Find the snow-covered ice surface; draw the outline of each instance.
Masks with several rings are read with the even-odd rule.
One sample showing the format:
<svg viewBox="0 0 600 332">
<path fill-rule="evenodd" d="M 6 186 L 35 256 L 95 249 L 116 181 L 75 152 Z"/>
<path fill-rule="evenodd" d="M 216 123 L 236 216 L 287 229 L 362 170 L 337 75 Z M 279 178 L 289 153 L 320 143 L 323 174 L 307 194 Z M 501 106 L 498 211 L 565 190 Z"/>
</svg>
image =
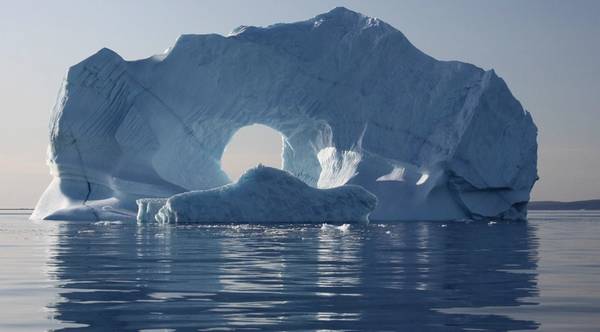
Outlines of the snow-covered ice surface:
<svg viewBox="0 0 600 332">
<path fill-rule="evenodd" d="M 221 167 L 221 156 L 232 135 L 242 127 L 257 123 L 277 129 L 284 136 L 283 168 L 313 187 L 330 188 L 346 184 L 358 184 L 378 196 L 378 206 L 370 217 L 377 220 L 521 219 L 525 217 L 530 190 L 537 179 L 537 130 L 532 119 L 493 70 L 488 71 L 458 61 L 438 61 L 415 48 L 402 33 L 385 23 L 341 7 L 306 21 L 262 27 L 240 27 L 229 35 L 182 35 L 166 53 L 135 61 L 127 61 L 106 48 L 69 69 L 51 118 L 48 162 L 54 178 L 33 212 L 33 219 L 106 220 L 136 219 L 137 199 L 148 197 L 162 198 L 193 190 L 205 190 L 231 183 Z"/>
<path fill-rule="evenodd" d="M 376 207 L 376 198 L 360 186 L 348 185 L 327 189 L 318 189 L 309 186 L 288 172 L 260 165 L 243 174 L 237 182 L 213 189 L 188 192 L 176 195 L 165 201 L 148 199 L 139 200 L 138 222 L 155 221 L 166 223 L 189 222 L 213 223 L 218 222 L 244 222 L 249 223 L 272 222 L 301 223 L 346 222 L 368 223 L 368 214 Z"/>
</svg>

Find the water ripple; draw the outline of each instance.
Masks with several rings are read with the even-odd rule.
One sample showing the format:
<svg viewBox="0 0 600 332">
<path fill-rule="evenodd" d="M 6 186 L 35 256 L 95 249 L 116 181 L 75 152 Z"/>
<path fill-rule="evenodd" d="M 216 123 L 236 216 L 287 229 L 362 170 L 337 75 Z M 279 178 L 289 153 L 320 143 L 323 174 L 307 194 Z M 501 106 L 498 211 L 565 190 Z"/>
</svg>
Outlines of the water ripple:
<svg viewBox="0 0 600 332">
<path fill-rule="evenodd" d="M 600 238 L 599 228 L 592 233 L 576 232 L 555 221 L 549 224 L 541 223 L 549 216 L 541 215 L 529 223 L 500 223 L 490 226 L 485 223 L 434 223 L 418 222 L 378 224 L 367 226 L 298 225 L 142 225 L 127 223 L 36 223 L 6 218 L 0 223 L 1 246 L 12 253 L 0 261 L 9 270 L 0 277 L 2 298 L 25 304 L 9 313 L 0 314 L 0 328 L 14 330 L 35 330 L 51 328 L 67 331 L 87 327 L 94 330 L 218 329 L 313 330 L 416 330 L 438 331 L 489 330 L 535 330 L 548 318 L 534 308 L 549 308 L 550 304 L 584 301 L 588 308 L 598 308 L 598 304 L 582 285 L 598 291 L 594 276 L 584 271 L 598 272 L 598 265 L 581 258 L 583 248 L 556 240 L 568 235 L 582 242 Z M 573 277 L 572 272 L 557 268 L 561 263 L 579 272 L 578 286 L 570 287 L 552 280 Z M 573 292 L 572 299 L 558 291 L 540 294 L 541 282 Z M 577 215 L 573 217 L 581 222 L 593 217 Z M 25 319 L 25 312 L 42 320 Z M 30 279 L 18 277 L 33 270 Z M 43 298 L 46 306 L 33 306 Z M 547 258 L 551 265 L 540 265 Z"/>
</svg>

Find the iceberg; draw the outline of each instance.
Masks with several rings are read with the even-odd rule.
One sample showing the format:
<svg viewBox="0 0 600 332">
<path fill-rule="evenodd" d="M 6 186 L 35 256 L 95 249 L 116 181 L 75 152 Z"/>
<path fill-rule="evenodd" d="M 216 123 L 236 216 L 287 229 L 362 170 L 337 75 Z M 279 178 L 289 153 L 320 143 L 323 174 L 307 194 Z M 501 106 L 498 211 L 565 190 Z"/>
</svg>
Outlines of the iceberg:
<svg viewBox="0 0 600 332">
<path fill-rule="evenodd" d="M 142 203 L 150 216 L 160 204 L 160 199 L 187 192 L 212 189 L 231 183 L 221 167 L 222 153 L 237 129 L 253 124 L 263 124 L 281 132 L 283 139 L 282 168 L 311 187 L 326 189 L 350 184 L 361 186 L 378 197 L 378 204 L 370 217 L 374 220 L 525 219 L 530 192 L 537 178 L 537 129 L 531 117 L 495 72 L 457 61 L 439 61 L 415 48 L 402 33 L 381 20 L 341 8 L 337 8 L 305 21 L 261 27 L 240 27 L 228 35 L 183 35 L 164 53 L 143 60 L 127 61 L 109 49 L 103 49 L 68 70 L 51 116 L 48 161 L 53 179 L 36 206 L 32 219 L 100 220 L 136 220 L 138 198 L 155 198 L 159 201 Z"/>
<path fill-rule="evenodd" d="M 325 222 L 344 223 L 368 223 L 368 216 L 375 208 L 377 199 L 373 195 L 360 186 L 346 185 L 328 189 L 319 189 L 311 187 L 286 171 L 260 165 L 243 173 L 238 182 L 211 189 L 187 192 L 175 195 L 165 200 L 147 199 L 138 199 L 138 222 L 156 221 L 162 223 L 200 222 L 209 223 L 252 223 L 273 222 L 296 223 L 321 223 Z"/>
</svg>

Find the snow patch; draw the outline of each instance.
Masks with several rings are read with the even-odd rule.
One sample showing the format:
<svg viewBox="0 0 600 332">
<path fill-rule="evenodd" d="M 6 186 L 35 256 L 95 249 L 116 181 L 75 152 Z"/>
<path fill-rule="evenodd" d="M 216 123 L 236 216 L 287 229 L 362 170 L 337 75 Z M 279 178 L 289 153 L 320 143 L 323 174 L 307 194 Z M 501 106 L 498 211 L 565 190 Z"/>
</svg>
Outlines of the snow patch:
<svg viewBox="0 0 600 332">
<path fill-rule="evenodd" d="M 392 171 L 390 173 L 380 177 L 375 180 L 377 181 L 404 181 L 404 176 L 405 168 L 401 167 L 394 167 Z"/>
<path fill-rule="evenodd" d="M 361 154 L 354 151 L 346 151 L 338 152 L 335 147 L 328 147 L 319 151 L 317 158 L 321 167 L 321 171 L 317 185 L 318 188 L 332 188 L 344 185 L 357 174 L 356 170 L 361 160 Z"/>
</svg>

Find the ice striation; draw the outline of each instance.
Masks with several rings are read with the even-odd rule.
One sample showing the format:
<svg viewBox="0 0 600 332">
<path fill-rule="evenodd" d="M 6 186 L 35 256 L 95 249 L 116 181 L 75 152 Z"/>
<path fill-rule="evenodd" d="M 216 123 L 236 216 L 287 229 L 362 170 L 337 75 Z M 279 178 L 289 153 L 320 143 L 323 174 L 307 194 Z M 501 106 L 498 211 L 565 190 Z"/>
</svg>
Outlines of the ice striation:
<svg viewBox="0 0 600 332">
<path fill-rule="evenodd" d="M 236 222 L 253 223 L 274 222 L 297 223 L 321 223 L 325 222 L 344 223 L 368 223 L 368 216 L 376 206 L 376 197 L 361 187 L 353 185 L 345 185 L 328 189 L 319 189 L 309 186 L 288 172 L 260 165 L 243 174 L 237 182 L 212 189 L 187 192 L 175 195 L 167 199 L 138 199 L 138 222 L 180 223 L 184 222 L 225 223 Z"/>
<path fill-rule="evenodd" d="M 221 167 L 221 156 L 235 131 L 250 124 L 265 124 L 283 133 L 283 168 L 312 187 L 331 188 L 347 184 L 360 185 L 377 196 L 378 204 L 370 219 L 381 220 L 524 219 L 530 192 L 537 178 L 537 130 L 532 119 L 493 70 L 486 71 L 472 65 L 456 61 L 438 61 L 415 48 L 402 33 L 385 23 L 341 7 L 306 21 L 262 27 L 240 27 L 229 35 L 182 35 L 168 52 L 138 61 L 127 61 L 106 48 L 69 69 L 51 117 L 49 159 L 53 180 L 39 201 L 31 218 L 42 219 L 101 220 L 136 219 L 137 198 L 163 198 L 190 191 L 211 189 L 231 183 Z M 153 212 L 160 202 L 147 206 Z"/>
</svg>

